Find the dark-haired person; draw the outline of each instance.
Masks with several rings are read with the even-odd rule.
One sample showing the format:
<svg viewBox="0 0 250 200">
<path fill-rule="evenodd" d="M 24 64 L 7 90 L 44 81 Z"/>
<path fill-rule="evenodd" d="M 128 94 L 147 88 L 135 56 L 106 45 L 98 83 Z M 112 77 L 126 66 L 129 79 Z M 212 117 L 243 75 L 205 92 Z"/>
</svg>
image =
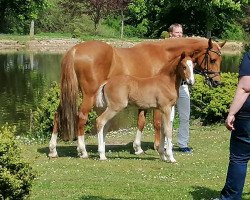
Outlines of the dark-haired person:
<svg viewBox="0 0 250 200">
<path fill-rule="evenodd" d="M 241 200 L 242 192 L 244 187 L 247 170 L 247 165 L 250 158 L 250 95 L 249 97 L 250 89 L 250 51 L 244 55 L 239 68 L 239 78 L 237 87 L 235 95 L 231 105 L 229 111 L 225 124 L 227 129 L 231 131 L 229 163 L 228 168 L 225 186 L 222 190 L 220 196 L 219 200 Z"/>
</svg>

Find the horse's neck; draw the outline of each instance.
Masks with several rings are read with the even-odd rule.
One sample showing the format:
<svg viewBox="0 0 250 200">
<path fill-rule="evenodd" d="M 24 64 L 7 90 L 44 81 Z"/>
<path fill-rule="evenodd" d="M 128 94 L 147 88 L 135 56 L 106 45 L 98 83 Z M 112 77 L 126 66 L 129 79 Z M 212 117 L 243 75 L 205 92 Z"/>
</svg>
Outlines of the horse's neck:
<svg viewBox="0 0 250 200">
<path fill-rule="evenodd" d="M 181 58 L 175 58 L 177 59 L 173 60 L 169 66 L 170 67 L 165 67 L 161 70 L 159 74 L 163 79 L 167 77 L 168 77 L 172 80 L 176 82 L 176 84 L 180 84 L 181 80 L 182 79 L 180 74 L 178 70 L 180 59 Z"/>
<path fill-rule="evenodd" d="M 164 49 L 167 51 L 168 57 L 170 61 L 181 55 L 181 53 L 185 51 L 186 55 L 192 56 L 195 52 L 197 53 L 202 51 L 207 48 L 208 42 L 207 44 L 207 40 L 203 39 L 191 38 L 173 38 L 171 39 L 166 39 L 165 43 L 163 43 L 166 48 Z"/>
</svg>

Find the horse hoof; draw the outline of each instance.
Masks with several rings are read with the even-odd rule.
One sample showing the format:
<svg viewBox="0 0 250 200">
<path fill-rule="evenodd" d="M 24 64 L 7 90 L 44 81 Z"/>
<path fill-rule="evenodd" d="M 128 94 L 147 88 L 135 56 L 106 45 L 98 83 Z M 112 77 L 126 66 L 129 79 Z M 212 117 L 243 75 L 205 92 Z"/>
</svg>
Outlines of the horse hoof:
<svg viewBox="0 0 250 200">
<path fill-rule="evenodd" d="M 101 161 L 106 161 L 108 159 L 105 157 L 103 158 L 98 159 Z"/>
<path fill-rule="evenodd" d="M 158 151 L 159 149 L 159 145 L 154 145 L 154 150 Z"/>
<path fill-rule="evenodd" d="M 135 154 L 136 155 L 144 154 L 144 151 L 142 150 L 138 150 L 140 151 L 136 151 Z"/>
<path fill-rule="evenodd" d="M 170 159 L 170 162 L 172 163 L 176 163 L 178 162 L 174 159 Z"/>
<path fill-rule="evenodd" d="M 58 156 L 57 152 L 50 152 L 48 155 L 49 158 L 58 158 Z"/>
<path fill-rule="evenodd" d="M 84 155 L 80 155 L 80 158 L 85 159 L 89 158 L 88 157 L 88 155 L 86 154 Z"/>
</svg>

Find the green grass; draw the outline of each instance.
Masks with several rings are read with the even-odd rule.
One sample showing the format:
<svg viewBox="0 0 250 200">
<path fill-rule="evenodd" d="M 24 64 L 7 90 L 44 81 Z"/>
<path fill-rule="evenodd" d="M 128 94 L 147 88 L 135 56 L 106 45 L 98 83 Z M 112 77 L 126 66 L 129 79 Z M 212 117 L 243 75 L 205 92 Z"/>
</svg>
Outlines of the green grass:
<svg viewBox="0 0 250 200">
<path fill-rule="evenodd" d="M 87 148 L 89 155 L 89 159 L 81 159 L 77 157 L 76 148 L 76 143 L 58 142 L 58 153 L 60 157 L 56 159 L 50 159 L 47 157 L 48 149 L 47 144 L 43 145 L 22 145 L 23 154 L 26 159 L 38 173 L 37 179 L 34 182 L 29 200 L 30 199 L 66 199 L 72 199 L 83 200 L 87 199 L 96 200 L 127 200 L 131 199 L 136 200 L 153 199 L 182 200 L 206 200 L 218 197 L 220 191 L 223 187 L 226 175 L 228 160 L 228 149 L 230 133 L 221 125 L 203 127 L 193 124 L 191 127 L 191 138 L 190 145 L 193 149 L 193 154 L 183 154 L 177 151 L 175 145 L 174 153 L 177 163 L 173 164 L 161 161 L 157 153 L 153 148 L 153 136 L 151 127 L 147 128 L 144 135 L 142 146 L 145 151 L 144 155 L 137 156 L 133 154 L 132 142 L 135 134 L 135 128 L 128 131 L 110 132 L 107 137 L 106 149 L 108 161 L 98 161 L 97 140 L 96 136 L 86 136 Z M 245 200 L 250 199 L 249 186 L 249 174 L 246 181 L 243 199 Z M 174 144 L 176 144 L 176 130 L 174 133 Z"/>
</svg>

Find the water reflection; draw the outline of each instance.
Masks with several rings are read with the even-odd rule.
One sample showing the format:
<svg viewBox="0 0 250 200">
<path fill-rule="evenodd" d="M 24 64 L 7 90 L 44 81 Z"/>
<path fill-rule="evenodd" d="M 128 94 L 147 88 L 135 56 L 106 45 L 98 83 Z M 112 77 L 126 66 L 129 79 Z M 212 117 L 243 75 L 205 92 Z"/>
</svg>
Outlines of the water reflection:
<svg viewBox="0 0 250 200">
<path fill-rule="evenodd" d="M 0 54 L 0 113 L 1 111 L 0 120 L 0 126 L 6 123 L 13 124 L 17 126 L 18 131 L 27 131 L 29 126 L 30 112 L 35 109 L 38 105 L 39 101 L 42 97 L 50 83 L 54 80 L 59 80 L 59 68 L 58 63 L 60 63 L 61 55 L 41 54 L 11 53 L 13 54 Z"/>
<path fill-rule="evenodd" d="M 62 54 L 31 53 L 20 52 L 16 53 L 0 54 L 0 113 L 1 111 L 0 120 L 0 125 L 7 123 L 17 125 L 19 131 L 26 132 L 29 128 L 30 114 L 31 110 L 35 110 L 38 105 L 40 100 L 45 93 L 52 81 L 59 81 L 60 77 L 60 63 L 62 56 Z M 116 116 L 111 125 L 111 129 L 115 130 L 121 127 L 127 127 L 136 126 L 136 121 L 137 109 L 133 108 L 128 108 Z M 238 72 L 238 67 L 241 59 L 241 55 L 223 55 L 222 70 L 224 72 Z M 149 118 L 151 118 L 151 112 L 149 112 Z"/>
</svg>

